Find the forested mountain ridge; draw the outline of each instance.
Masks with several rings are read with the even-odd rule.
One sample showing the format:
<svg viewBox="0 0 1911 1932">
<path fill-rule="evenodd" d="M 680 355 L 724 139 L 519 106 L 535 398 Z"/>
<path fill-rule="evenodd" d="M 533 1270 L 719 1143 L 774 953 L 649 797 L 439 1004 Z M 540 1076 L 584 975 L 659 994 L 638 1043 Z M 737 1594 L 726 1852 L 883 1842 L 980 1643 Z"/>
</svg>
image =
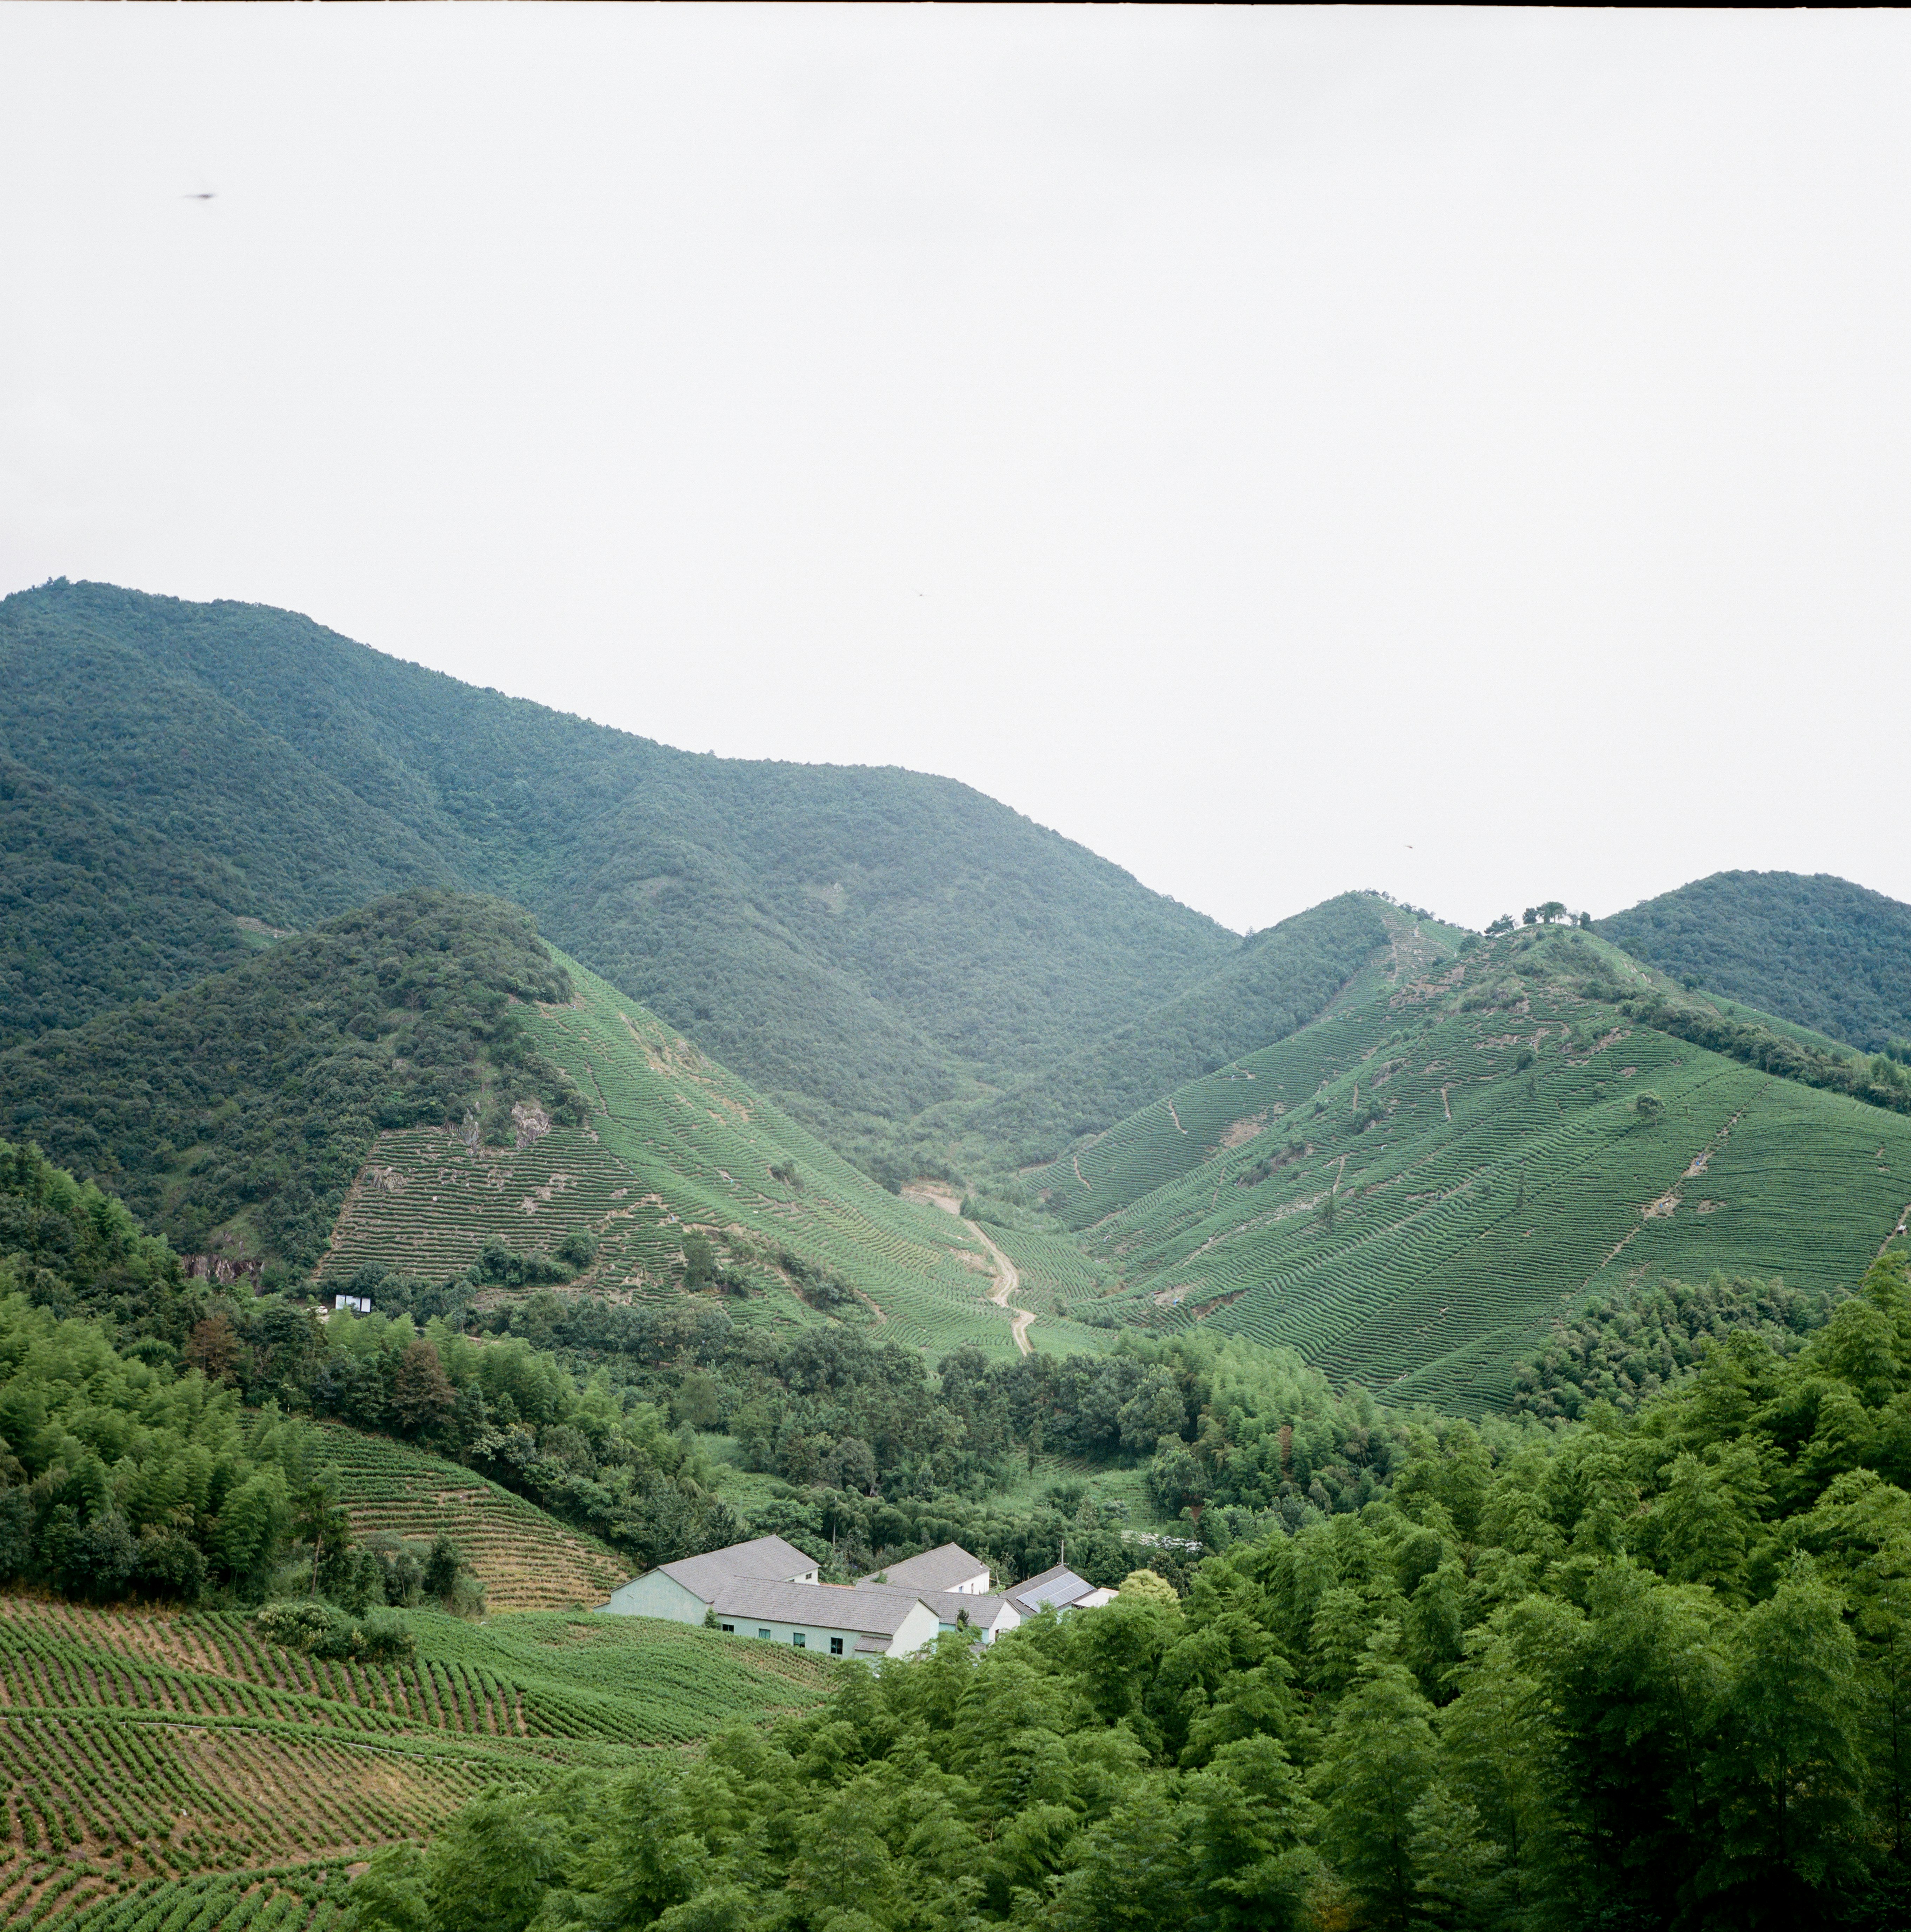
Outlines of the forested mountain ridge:
<svg viewBox="0 0 1911 1932">
<path fill-rule="evenodd" d="M 536 1052 L 523 1030 L 521 1003 L 569 999 L 572 986 L 521 911 L 499 902 L 425 890 L 398 896 L 290 939 L 241 965 L 65 1031 L 47 1032 L 0 1055 L 0 1099 L 9 1131 L 125 1199 L 142 1219 L 185 1252 L 198 1252 L 216 1234 L 233 1253 L 308 1268 L 321 1256 L 340 1204 L 381 1130 L 423 1124 L 467 1128 L 471 1138 L 512 1139 L 514 1106 L 535 1106 L 546 1123 L 581 1120 L 585 1102 L 573 1083 Z"/>
<path fill-rule="evenodd" d="M 1600 934 L 1672 977 L 1796 1023 L 1870 1053 L 1911 1036 L 1911 906 L 1829 874 L 1736 871 L 1717 873 L 1600 920 Z"/>
<path fill-rule="evenodd" d="M 74 1026 L 101 1012 L 160 994 L 239 961 L 267 936 L 238 923 L 251 915 L 251 897 L 236 868 L 207 851 L 177 850 L 167 839 L 50 778 L 8 759 L 0 764 L 0 1047 L 52 1028 Z"/>
<path fill-rule="evenodd" d="M 0 751 L 184 854 L 216 856 L 243 886 L 248 914 L 274 926 L 304 926 L 397 888 L 435 882 L 502 893 L 530 909 L 555 941 L 844 1145 L 885 1135 L 930 1106 L 984 1096 L 1149 1013 L 1229 958 L 1239 941 L 1212 922 L 1146 890 L 1122 870 L 957 782 L 891 769 L 822 767 L 723 760 L 681 752 L 388 658 L 292 614 L 236 604 L 194 604 L 98 585 L 56 583 L 0 601 Z M 50 994 L 11 1019 L 74 1009 Z"/>
</svg>

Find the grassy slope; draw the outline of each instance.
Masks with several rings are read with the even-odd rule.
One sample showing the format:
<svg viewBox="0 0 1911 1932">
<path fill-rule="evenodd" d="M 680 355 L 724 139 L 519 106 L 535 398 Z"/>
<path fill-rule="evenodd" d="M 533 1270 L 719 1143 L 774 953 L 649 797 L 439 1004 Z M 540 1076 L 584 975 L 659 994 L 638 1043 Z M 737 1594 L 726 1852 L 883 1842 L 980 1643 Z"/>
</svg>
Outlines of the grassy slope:
<svg viewBox="0 0 1911 1932">
<path fill-rule="evenodd" d="M 1015 1166 L 1052 1158 L 1077 1137 L 1104 1131 L 1131 1112 L 1231 1059 L 1285 1036 L 1316 1016 L 1369 958 L 1387 944 L 1399 916 L 1374 895 L 1349 892 L 1251 936 L 1203 980 L 1161 1006 L 969 1113 L 963 1126 L 986 1146 L 1003 1148 Z"/>
<path fill-rule="evenodd" d="M 881 1336 L 940 1353 L 969 1342 L 998 1354 L 1012 1347 L 1008 1317 L 986 1300 L 994 1275 L 972 1228 L 936 1209 L 888 1193 L 660 1019 L 574 962 L 566 960 L 578 992 L 575 1005 L 529 1010 L 528 1031 L 538 1050 L 583 1090 L 593 1111 L 585 1129 L 557 1129 L 524 1150 L 469 1150 L 446 1132 L 414 1130 L 381 1136 L 342 1213 L 325 1270 L 330 1279 L 373 1258 L 422 1274 L 463 1267 L 493 1233 L 514 1247 L 551 1249 L 574 1228 L 597 1237 L 600 1252 L 578 1287 L 617 1295 L 669 1295 L 681 1292 L 684 1238 L 694 1228 L 711 1237 L 720 1260 L 752 1282 L 756 1293 L 726 1300 L 734 1319 L 819 1319 L 777 1259 L 783 1249 L 846 1282 L 858 1298 L 838 1311 L 846 1318 L 876 1324 Z M 1044 1321 L 1034 1330 L 1039 1346 L 1101 1346 L 1106 1336 L 1072 1323 Z M 798 1185 L 771 1175 L 794 1161 Z"/>
<path fill-rule="evenodd" d="M 17 1595 L 0 1599 L 0 1753 L 11 1856 L 0 1865 L 0 1921 L 109 1928 L 245 1923 L 242 1898 L 284 1900 L 267 1922 L 331 1924 L 327 1882 L 383 1841 L 419 1835 L 488 1784 L 544 1780 L 572 1766 L 631 1763 L 656 1745 L 690 1744 L 729 1721 L 808 1703 L 822 1694 L 825 1670 L 817 1663 L 699 1630 L 641 1620 L 521 1615 L 474 1627 L 434 1612 L 412 1612 L 416 1661 L 388 1667 L 312 1660 L 263 1642 L 236 1615 L 99 1610 Z"/>
<path fill-rule="evenodd" d="M 1714 1267 L 1831 1288 L 1854 1282 L 1911 1196 L 1911 1119 L 1777 1078 L 1624 1020 L 1610 1004 L 1579 996 L 1570 976 L 1531 980 L 1519 1004 L 1463 1011 L 1464 1002 L 1527 958 L 1518 939 L 1488 943 L 1457 965 L 1419 975 L 1373 968 L 1316 1024 L 1143 1111 L 1078 1158 L 1047 1174 L 1055 1204 L 1127 1282 L 1111 1308 L 1152 1324 L 1196 1320 L 1296 1347 L 1333 1374 L 1359 1378 L 1394 1399 L 1478 1408 L 1505 1399 L 1508 1366 L 1561 1310 L 1658 1270 L 1702 1276 Z M 1555 933 L 1539 943 L 1565 962 L 1603 964 L 1612 990 L 1645 985 L 1650 975 L 1602 942 Z M 1251 1186 L 1236 1183 L 1293 1139 L 1309 1150 Z M 1648 1089 L 1664 1103 L 1656 1120 L 1642 1118 L 1634 1103 Z M 1355 1120 L 1378 1102 L 1384 1114 L 1358 1132 Z"/>
<path fill-rule="evenodd" d="M 231 603 L 198 606 L 98 586 L 56 584 L 0 601 L 0 750 L 188 854 L 221 854 L 230 904 L 272 925 L 302 926 L 397 887 L 434 878 L 503 893 L 533 910 L 546 932 L 711 1052 L 843 1139 L 865 1118 L 904 1119 L 1064 1058 L 1168 1000 L 1233 951 L 1233 937 L 1083 849 L 959 784 L 900 771 L 726 761 L 683 752 L 470 686 L 372 652 L 293 614 Z"/>
<path fill-rule="evenodd" d="M 557 1521 L 536 1505 L 461 1466 L 394 1440 L 326 1424 L 318 1460 L 335 1472 L 355 1534 L 362 1538 L 380 1533 L 425 1541 L 443 1532 L 455 1538 L 485 1590 L 488 1607 L 493 1612 L 594 1610 L 629 1576 L 629 1562 L 592 1538 Z"/>
<path fill-rule="evenodd" d="M 1827 874 L 1733 872 L 1716 874 L 1602 920 L 1600 934 L 1676 980 L 1690 975 L 1708 990 L 1867 1051 L 1879 1050 L 1894 1038 L 1911 1037 L 1911 906 Z"/>
</svg>

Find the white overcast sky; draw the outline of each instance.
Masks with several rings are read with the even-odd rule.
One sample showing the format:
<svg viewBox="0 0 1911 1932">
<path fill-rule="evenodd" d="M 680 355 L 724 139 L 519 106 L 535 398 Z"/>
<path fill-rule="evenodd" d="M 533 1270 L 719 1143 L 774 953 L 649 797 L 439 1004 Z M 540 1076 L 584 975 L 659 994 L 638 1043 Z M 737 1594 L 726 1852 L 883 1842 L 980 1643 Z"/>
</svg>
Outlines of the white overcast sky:
<svg viewBox="0 0 1911 1932">
<path fill-rule="evenodd" d="M 1263 925 L 1347 886 L 1378 886 L 1470 924 L 1552 896 L 1603 913 L 1722 866 L 1831 870 L 1911 899 L 1905 742 L 1911 692 L 1911 22 L 1897 14 L 954 8 L 72 8 L 0 7 L 0 590 L 62 575 L 293 607 L 376 647 L 699 752 L 908 766 L 963 778 L 1236 928 Z"/>
</svg>

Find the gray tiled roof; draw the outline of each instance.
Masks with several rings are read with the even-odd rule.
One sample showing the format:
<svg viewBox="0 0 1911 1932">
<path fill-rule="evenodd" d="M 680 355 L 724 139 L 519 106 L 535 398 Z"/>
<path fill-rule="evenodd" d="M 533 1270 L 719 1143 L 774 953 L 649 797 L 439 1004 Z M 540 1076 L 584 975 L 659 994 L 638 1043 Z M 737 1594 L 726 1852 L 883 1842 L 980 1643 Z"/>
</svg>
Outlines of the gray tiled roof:
<svg viewBox="0 0 1911 1932">
<path fill-rule="evenodd" d="M 1057 1566 L 1014 1586 L 1005 1592 L 1012 1605 L 1026 1614 L 1035 1615 L 1044 1604 L 1064 1609 L 1091 1592 L 1095 1587 L 1065 1566 Z"/>
<path fill-rule="evenodd" d="M 799 1584 L 740 1577 L 726 1584 L 718 1591 L 713 1607 L 720 1618 L 755 1618 L 786 1624 L 893 1636 L 921 1600 L 912 1593 L 884 1590 L 861 1590 L 840 1586 Z"/>
<path fill-rule="evenodd" d="M 962 1592 L 916 1590 L 898 1591 L 892 1586 L 859 1582 L 856 1587 L 860 1592 L 898 1594 L 922 1603 L 935 1612 L 939 1622 L 954 1625 L 965 1611 L 971 1624 L 978 1629 L 987 1629 L 994 1623 L 1007 1599 L 1002 1594 L 982 1595 Z"/>
<path fill-rule="evenodd" d="M 726 1585 L 743 1577 L 783 1581 L 817 1570 L 817 1561 L 774 1534 L 661 1565 L 662 1572 L 707 1603 Z"/>
<path fill-rule="evenodd" d="M 882 1582 L 891 1586 L 926 1591 L 947 1591 L 979 1575 L 987 1576 L 988 1564 L 953 1542 L 888 1567 L 885 1570 L 856 1579 L 858 1586 Z"/>
</svg>

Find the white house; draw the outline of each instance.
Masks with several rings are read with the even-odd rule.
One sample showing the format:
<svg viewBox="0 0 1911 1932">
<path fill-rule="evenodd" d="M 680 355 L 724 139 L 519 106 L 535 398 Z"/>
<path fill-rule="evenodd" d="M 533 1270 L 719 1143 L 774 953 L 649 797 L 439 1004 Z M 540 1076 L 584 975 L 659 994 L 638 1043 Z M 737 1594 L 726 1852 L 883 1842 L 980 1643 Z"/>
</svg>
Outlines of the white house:
<svg viewBox="0 0 1911 1932">
<path fill-rule="evenodd" d="M 939 1634 L 966 1628 L 985 1646 L 1023 1621 L 1021 1616 L 1004 1595 L 979 1595 L 966 1592 L 894 1591 L 893 1586 L 872 1583 L 859 1580 L 855 1587 L 859 1592 L 899 1594 L 910 1596 L 933 1611 L 937 1619 Z"/>
<path fill-rule="evenodd" d="M 940 1627 L 936 1612 L 911 1593 L 883 1590 L 867 1591 L 842 1586 L 781 1582 L 744 1578 L 721 1588 L 711 1607 L 723 1630 L 783 1643 L 832 1657 L 862 1658 L 908 1655 L 933 1642 Z"/>
<path fill-rule="evenodd" d="M 990 1579 L 987 1565 L 958 1545 L 951 1543 L 855 1580 L 857 1587 L 878 1585 L 921 1591 L 984 1595 L 990 1592 Z"/>
<path fill-rule="evenodd" d="M 745 1580 L 819 1587 L 817 1562 L 779 1537 L 768 1536 L 666 1564 L 620 1586 L 603 1608 L 611 1613 L 654 1616 L 701 1624 L 725 1588 Z"/>
<path fill-rule="evenodd" d="M 714 1617 L 723 1630 L 764 1638 L 828 1655 L 862 1658 L 907 1654 L 933 1641 L 939 1633 L 966 1628 L 984 1644 L 1021 1622 L 1022 1612 L 1001 1594 L 989 1594 L 987 1566 L 958 1546 L 949 1544 L 843 1586 L 821 1585 L 816 1561 L 779 1537 L 768 1536 L 663 1565 L 620 1587 L 602 1609 L 612 1614 L 656 1616 L 697 1624 Z"/>
</svg>

